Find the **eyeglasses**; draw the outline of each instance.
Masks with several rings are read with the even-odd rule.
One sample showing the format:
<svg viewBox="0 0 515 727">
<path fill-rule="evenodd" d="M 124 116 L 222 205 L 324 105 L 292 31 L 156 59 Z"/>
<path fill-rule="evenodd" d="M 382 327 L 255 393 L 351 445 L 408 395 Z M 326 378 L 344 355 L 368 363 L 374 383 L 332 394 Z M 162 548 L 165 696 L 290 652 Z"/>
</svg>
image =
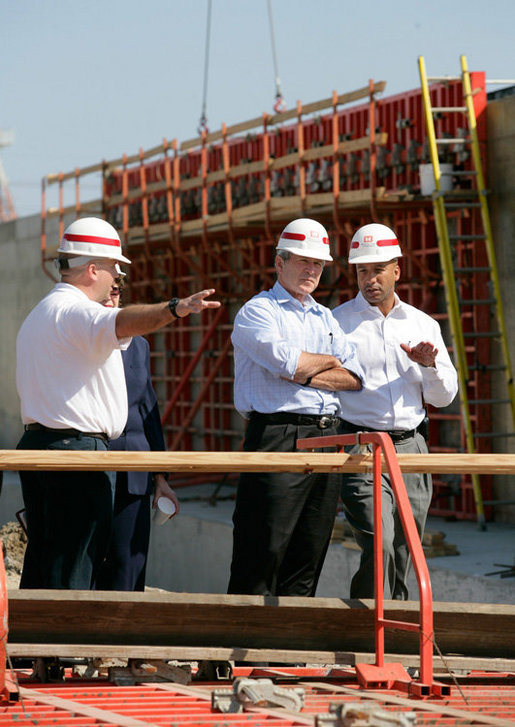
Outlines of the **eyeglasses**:
<svg viewBox="0 0 515 727">
<path fill-rule="evenodd" d="M 113 285 L 112 287 L 111 285 L 110 295 L 120 295 L 120 287 L 117 285 Z"/>
</svg>

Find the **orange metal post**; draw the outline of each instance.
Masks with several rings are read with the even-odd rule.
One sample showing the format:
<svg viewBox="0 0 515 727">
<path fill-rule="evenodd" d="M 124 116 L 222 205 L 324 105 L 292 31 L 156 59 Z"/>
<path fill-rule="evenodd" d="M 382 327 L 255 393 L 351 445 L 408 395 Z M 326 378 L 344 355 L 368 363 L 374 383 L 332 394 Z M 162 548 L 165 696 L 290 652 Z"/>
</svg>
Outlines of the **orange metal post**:
<svg viewBox="0 0 515 727">
<path fill-rule="evenodd" d="M 202 243 L 205 250 L 208 251 L 207 228 L 208 206 L 207 179 L 207 149 L 206 142 L 207 132 L 205 128 L 201 132 L 202 143 L 201 152 L 201 177 L 202 181 L 201 194 L 202 233 Z"/>
<path fill-rule="evenodd" d="M 227 128 L 224 121 L 222 124 L 222 162 L 225 175 L 224 188 L 226 206 L 226 210 L 228 222 L 228 232 L 229 240 L 232 246 L 234 245 L 234 239 L 232 223 L 232 193 L 229 172 L 230 169 L 229 154 L 227 139 Z"/>
<path fill-rule="evenodd" d="M 403 689 L 416 696 L 442 695 L 451 693 L 449 688 L 433 681 L 433 616 L 431 584 L 427 565 L 394 446 L 390 436 L 384 432 L 359 432 L 355 434 L 299 439 L 296 446 L 300 449 L 312 449 L 334 446 L 342 451 L 345 445 L 373 444 L 374 539 L 376 665 L 357 664 L 356 669 L 362 686 L 385 685 L 389 688 Z M 384 619 L 383 582 L 383 569 L 381 475 L 382 469 L 381 450 L 385 460 L 411 558 L 419 587 L 420 615 L 419 624 Z M 384 664 L 384 628 L 419 631 L 420 682 L 412 682 L 401 664 Z"/>
<path fill-rule="evenodd" d="M 128 181 L 127 158 L 127 154 L 124 153 L 122 159 L 122 192 L 123 204 L 122 227 L 125 247 L 128 243 L 129 217 L 128 189 L 129 185 Z"/>
<path fill-rule="evenodd" d="M 76 166 L 75 171 L 75 208 L 77 217 L 79 217 L 81 208 L 80 199 L 80 168 Z"/>
<path fill-rule="evenodd" d="M 148 200 L 146 178 L 146 169 L 144 151 L 141 146 L 139 150 L 140 166 L 140 181 L 141 195 L 142 219 L 144 231 L 145 246 L 147 255 L 147 257 L 150 257 L 148 246 L 149 238 L 149 227 L 148 204 Z"/>
<path fill-rule="evenodd" d="M 299 192 L 301 204 L 302 216 L 305 216 L 306 198 L 305 173 L 305 168 L 303 160 L 304 152 L 304 130 L 301 116 L 302 114 L 302 105 L 299 100 L 297 103 L 297 143 L 299 159 Z"/>
<path fill-rule="evenodd" d="M 375 116 L 375 87 L 374 82 L 371 78 L 369 81 L 369 92 L 370 96 L 369 109 L 369 128 L 370 150 L 370 201 L 371 217 L 374 222 L 377 222 L 376 199 L 376 155 L 375 132 L 375 127 L 376 123 Z"/>
<path fill-rule="evenodd" d="M 333 222 L 338 233 L 343 235 L 343 230 L 339 220 L 338 210 L 339 206 L 340 178 L 340 156 L 338 152 L 339 142 L 338 124 L 337 105 L 338 95 L 335 89 L 332 96 L 333 109 L 332 122 L 333 169 Z"/>
<path fill-rule="evenodd" d="M 268 127 L 268 115 L 265 111 L 263 114 L 263 154 L 264 176 L 264 190 L 265 212 L 265 229 L 266 237 L 270 240 L 272 240 L 271 222 L 271 188 L 270 153 L 270 143 Z"/>
<path fill-rule="evenodd" d="M 64 231 L 64 198 L 63 179 L 64 175 L 63 172 L 60 172 L 58 177 L 59 181 L 59 239 L 61 239 L 63 235 Z"/>
<path fill-rule="evenodd" d="M 17 701 L 18 697 L 18 689 L 6 675 L 7 648 L 6 650 L 8 631 L 8 599 L 5 569 L 3 555 L 3 549 L 0 543 L 0 704 L 5 704 L 11 701 Z"/>
</svg>

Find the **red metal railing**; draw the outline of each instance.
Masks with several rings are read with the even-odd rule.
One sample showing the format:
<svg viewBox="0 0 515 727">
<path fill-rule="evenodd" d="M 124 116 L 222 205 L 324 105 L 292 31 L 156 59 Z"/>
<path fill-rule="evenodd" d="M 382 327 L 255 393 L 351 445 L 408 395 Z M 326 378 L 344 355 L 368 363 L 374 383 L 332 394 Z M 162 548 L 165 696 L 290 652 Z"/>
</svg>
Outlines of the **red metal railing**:
<svg viewBox="0 0 515 727">
<path fill-rule="evenodd" d="M 353 434 L 301 439 L 297 442 L 298 449 L 311 449 L 335 446 L 342 452 L 345 445 L 357 445 L 373 444 L 374 550 L 375 630 L 376 665 L 356 665 L 358 677 L 363 686 L 375 684 L 386 684 L 387 688 L 404 689 L 410 693 L 421 696 L 449 694 L 449 688 L 433 681 L 433 613 L 431 584 L 428 569 L 395 450 L 390 436 L 384 432 L 360 432 Z M 420 610 L 420 623 L 396 621 L 384 617 L 383 559 L 381 482 L 382 466 L 381 453 L 383 453 L 419 588 Z M 420 682 L 413 682 L 401 664 L 384 664 L 384 633 L 386 628 L 398 629 L 419 632 Z"/>
</svg>

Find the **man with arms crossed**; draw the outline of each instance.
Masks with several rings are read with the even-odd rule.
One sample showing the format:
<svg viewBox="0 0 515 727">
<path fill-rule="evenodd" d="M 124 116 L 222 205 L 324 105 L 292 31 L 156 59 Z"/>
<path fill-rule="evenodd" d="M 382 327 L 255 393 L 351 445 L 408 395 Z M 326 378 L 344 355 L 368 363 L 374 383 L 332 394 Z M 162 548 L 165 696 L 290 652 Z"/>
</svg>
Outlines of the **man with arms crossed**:
<svg viewBox="0 0 515 727">
<path fill-rule="evenodd" d="M 317 288 L 324 265 L 332 260 L 327 232 L 317 221 L 299 218 L 287 225 L 280 236 L 275 261 L 277 280 L 272 289 L 260 293 L 245 304 L 236 316 L 232 336 L 235 360 L 235 407 L 248 421 L 244 445 L 244 451 L 295 452 L 298 438 L 336 434 L 340 420 L 338 390 L 351 390 L 350 397 L 361 388 L 361 370 L 354 353 L 329 310 L 315 301 L 311 295 Z M 242 473 L 239 481 L 234 518 L 233 553 L 229 593 L 245 594 L 314 596 L 331 534 L 338 500 L 340 479 L 336 474 Z"/>
</svg>

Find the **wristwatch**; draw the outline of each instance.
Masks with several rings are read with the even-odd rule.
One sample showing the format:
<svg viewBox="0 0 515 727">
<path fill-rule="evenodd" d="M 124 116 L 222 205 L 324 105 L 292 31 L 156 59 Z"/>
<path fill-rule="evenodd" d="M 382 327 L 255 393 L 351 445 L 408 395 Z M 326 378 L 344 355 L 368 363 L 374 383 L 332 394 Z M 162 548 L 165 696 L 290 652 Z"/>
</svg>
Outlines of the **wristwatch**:
<svg viewBox="0 0 515 727">
<path fill-rule="evenodd" d="M 176 311 L 176 308 L 180 300 L 177 296 L 168 301 L 168 306 L 171 313 L 175 318 L 180 318 Z"/>
</svg>

